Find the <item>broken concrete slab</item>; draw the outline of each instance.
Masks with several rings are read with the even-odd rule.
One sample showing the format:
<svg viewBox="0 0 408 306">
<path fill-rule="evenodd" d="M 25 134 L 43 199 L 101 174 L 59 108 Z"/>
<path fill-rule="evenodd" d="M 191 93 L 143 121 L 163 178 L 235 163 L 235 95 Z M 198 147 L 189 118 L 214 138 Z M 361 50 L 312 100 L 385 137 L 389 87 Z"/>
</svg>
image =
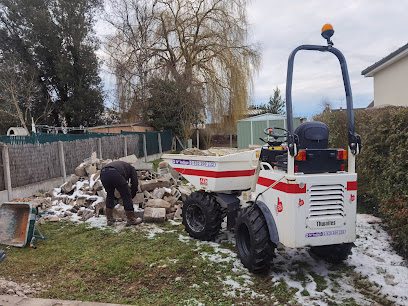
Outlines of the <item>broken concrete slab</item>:
<svg viewBox="0 0 408 306">
<path fill-rule="evenodd" d="M 142 170 L 153 170 L 153 164 L 151 163 L 146 163 L 138 160 L 137 162 L 131 164 L 135 169 L 139 171 Z"/>
<path fill-rule="evenodd" d="M 61 191 L 65 193 L 66 194 L 68 194 L 73 191 L 74 187 L 73 188 L 73 183 L 70 181 L 68 181 L 61 186 Z"/>
<path fill-rule="evenodd" d="M 87 175 L 86 169 L 85 171 L 86 165 L 82 163 L 83 164 L 81 164 L 77 167 L 76 167 L 74 171 L 76 176 L 83 177 Z"/>
<path fill-rule="evenodd" d="M 166 209 L 164 208 L 158 208 L 150 207 L 146 207 L 144 212 L 144 216 L 143 217 L 145 222 L 164 222 L 166 218 Z"/>
<path fill-rule="evenodd" d="M 170 203 L 162 199 L 149 199 L 145 204 L 145 208 L 149 207 L 158 208 L 165 208 L 167 213 L 170 213 L 171 205 Z"/>
<path fill-rule="evenodd" d="M 90 165 L 85 168 L 85 169 L 87 173 L 88 176 L 90 176 L 97 173 L 97 169 L 95 165 Z"/>
<path fill-rule="evenodd" d="M 137 163 L 138 160 L 136 156 L 133 154 L 134 155 L 129 155 L 125 157 L 119 158 L 120 161 L 122 161 L 126 162 L 130 164 Z"/>
<path fill-rule="evenodd" d="M 142 191 L 148 190 L 146 191 L 152 191 L 157 188 L 165 187 L 168 188 L 172 185 L 170 181 L 165 179 L 163 179 L 159 178 L 161 179 L 156 179 L 142 182 L 140 187 Z"/>
<path fill-rule="evenodd" d="M 156 199 L 162 199 L 164 197 L 165 191 L 163 188 L 157 188 L 152 192 L 151 196 Z"/>
<path fill-rule="evenodd" d="M 175 219 L 182 219 L 182 208 L 180 207 L 178 207 L 175 213 L 174 218 Z"/>
<path fill-rule="evenodd" d="M 144 203 L 144 194 L 142 193 L 137 193 L 135 197 L 133 199 L 133 203 L 137 204 Z"/>
</svg>

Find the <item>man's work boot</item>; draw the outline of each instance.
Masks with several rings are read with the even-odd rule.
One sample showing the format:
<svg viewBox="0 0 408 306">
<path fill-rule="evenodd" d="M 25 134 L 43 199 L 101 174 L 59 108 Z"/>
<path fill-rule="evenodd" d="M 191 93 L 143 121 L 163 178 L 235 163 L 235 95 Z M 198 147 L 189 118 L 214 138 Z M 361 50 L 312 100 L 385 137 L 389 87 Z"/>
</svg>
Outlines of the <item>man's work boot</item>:
<svg viewBox="0 0 408 306">
<path fill-rule="evenodd" d="M 115 219 L 113 217 L 113 209 L 109 208 L 106 208 L 105 210 L 107 221 L 107 226 L 113 226 L 115 223 Z"/>
<path fill-rule="evenodd" d="M 126 226 L 138 225 L 138 224 L 142 223 L 142 219 L 140 218 L 135 218 L 135 214 L 134 211 L 125 211 L 126 217 L 127 217 L 127 221 Z"/>
</svg>

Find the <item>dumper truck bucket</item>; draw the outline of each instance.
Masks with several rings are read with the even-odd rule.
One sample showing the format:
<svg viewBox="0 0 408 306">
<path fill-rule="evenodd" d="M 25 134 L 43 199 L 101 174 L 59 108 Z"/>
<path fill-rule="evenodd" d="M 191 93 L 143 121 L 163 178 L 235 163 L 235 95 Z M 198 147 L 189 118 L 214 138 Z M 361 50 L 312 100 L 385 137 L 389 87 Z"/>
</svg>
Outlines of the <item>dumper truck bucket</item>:
<svg viewBox="0 0 408 306">
<path fill-rule="evenodd" d="M 33 214 L 33 209 L 31 203 L 3 203 L 0 207 L 0 244 L 1 244 L 19 247 L 23 247 L 29 242 L 32 237 L 33 231 L 35 224 L 35 208 Z"/>
</svg>

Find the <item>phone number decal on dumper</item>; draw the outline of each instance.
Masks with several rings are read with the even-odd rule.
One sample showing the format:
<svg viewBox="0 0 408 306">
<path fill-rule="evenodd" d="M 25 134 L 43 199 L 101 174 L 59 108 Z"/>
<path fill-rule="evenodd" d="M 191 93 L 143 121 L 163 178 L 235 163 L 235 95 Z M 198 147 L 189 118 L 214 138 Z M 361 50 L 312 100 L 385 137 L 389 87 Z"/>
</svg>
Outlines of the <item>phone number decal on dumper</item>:
<svg viewBox="0 0 408 306">
<path fill-rule="evenodd" d="M 195 166 L 208 167 L 216 167 L 216 163 L 215 162 L 207 161 L 202 161 L 184 160 L 173 160 L 172 164 L 179 165 Z"/>
</svg>

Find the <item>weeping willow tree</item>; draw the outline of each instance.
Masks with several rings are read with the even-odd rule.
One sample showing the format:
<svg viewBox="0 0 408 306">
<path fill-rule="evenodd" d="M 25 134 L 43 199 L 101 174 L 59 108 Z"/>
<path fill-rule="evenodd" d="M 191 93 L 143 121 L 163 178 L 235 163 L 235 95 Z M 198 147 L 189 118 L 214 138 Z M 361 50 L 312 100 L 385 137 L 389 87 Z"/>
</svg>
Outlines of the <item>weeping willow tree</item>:
<svg viewBox="0 0 408 306">
<path fill-rule="evenodd" d="M 245 0 L 115 0 L 112 6 L 109 21 L 115 26 L 116 32 L 109 40 L 108 50 L 110 61 L 118 79 L 121 95 L 118 100 L 132 104 L 137 103 L 142 106 L 134 109 L 143 113 L 143 104 L 149 96 L 147 83 L 150 78 L 159 78 L 173 81 L 177 84 L 179 113 L 184 136 L 188 134 L 192 128 L 201 122 L 210 121 L 218 123 L 225 129 L 230 130 L 242 116 L 247 107 L 252 87 L 252 79 L 259 66 L 260 55 L 258 45 L 248 43 L 248 25 Z M 128 109 L 133 109 L 128 105 Z"/>
</svg>

